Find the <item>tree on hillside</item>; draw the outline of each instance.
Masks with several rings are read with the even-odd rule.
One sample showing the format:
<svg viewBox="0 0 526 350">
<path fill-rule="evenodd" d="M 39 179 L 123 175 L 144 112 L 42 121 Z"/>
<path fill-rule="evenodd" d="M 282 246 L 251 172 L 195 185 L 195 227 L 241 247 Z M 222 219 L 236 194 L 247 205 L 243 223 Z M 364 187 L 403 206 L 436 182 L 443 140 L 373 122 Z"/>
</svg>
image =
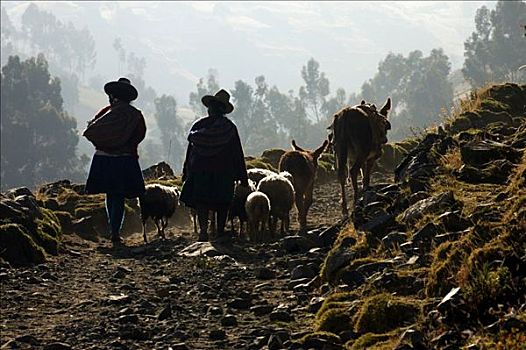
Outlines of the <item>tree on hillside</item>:
<svg viewBox="0 0 526 350">
<path fill-rule="evenodd" d="M 524 26 L 526 22 L 526 3 L 522 1 L 507 1 L 499 0 L 495 9 L 490 11 L 487 7 L 483 6 L 477 10 L 475 18 L 476 29 L 464 43 L 465 51 L 465 61 L 462 71 L 465 77 L 473 87 L 479 87 L 489 82 L 515 81 L 519 79 L 526 81 L 525 75 L 518 75 L 518 68 L 526 63 L 526 39 L 524 35 Z"/>
<path fill-rule="evenodd" d="M 322 112 L 323 112 L 325 116 L 330 117 L 336 112 L 342 108 L 346 106 L 347 100 L 346 92 L 343 88 L 339 88 L 336 92 L 336 96 L 332 97 L 325 102 L 322 107 Z"/>
<path fill-rule="evenodd" d="M 410 135 L 413 129 L 424 128 L 439 120 L 442 109 L 450 107 L 453 97 L 453 90 L 448 78 L 451 67 L 449 59 L 444 53 L 442 49 L 433 49 L 428 57 L 424 57 L 423 53 L 418 50 L 410 52 L 407 57 L 399 54 L 390 53 L 379 63 L 378 70 L 374 77 L 363 84 L 359 98 L 378 105 L 383 104 L 387 97 L 391 97 L 394 105 L 391 114 L 391 118 L 393 130 L 389 133 L 390 139 L 396 140 Z"/>
<path fill-rule="evenodd" d="M 63 111 L 60 80 L 55 77 L 51 77 L 48 71 L 48 63 L 42 54 L 37 57 L 22 61 L 16 56 L 9 57 L 7 65 L 2 67 L 1 82 L 1 122 L 0 126 L 1 136 L 1 185 L 3 189 L 15 186 L 31 186 L 46 181 L 62 178 L 69 178 L 75 180 L 83 179 L 82 162 L 76 155 L 76 147 L 78 143 L 78 136 L 76 128 L 76 120 Z"/>
<path fill-rule="evenodd" d="M 155 117 L 158 127 L 161 133 L 161 141 L 164 152 L 164 159 L 173 167 L 179 168 L 180 165 L 184 156 L 182 142 L 181 142 L 184 138 L 184 130 L 180 120 L 177 118 L 177 105 L 175 97 L 163 94 L 160 98 L 155 98 L 155 106 L 156 110 Z"/>
<path fill-rule="evenodd" d="M 321 107 L 323 106 L 326 97 L 329 93 L 329 82 L 324 73 L 319 71 L 319 63 L 312 58 L 307 63 L 307 65 L 302 67 L 301 74 L 302 77 L 305 82 L 305 86 L 300 87 L 300 98 L 305 101 L 305 105 L 309 110 L 311 115 L 315 118 L 316 122 L 320 122 Z"/>
<path fill-rule="evenodd" d="M 35 3 L 31 3 L 24 12 L 21 19 L 22 25 L 22 31 L 19 36 L 21 40 L 25 40 L 30 48 L 26 54 L 32 55 L 38 52 L 45 52 L 49 61 L 55 66 L 60 67 L 60 71 L 66 71 L 70 73 L 79 73 L 83 78 L 86 70 L 94 67 L 96 60 L 95 42 L 90 31 L 86 27 L 80 30 L 76 28 L 72 22 L 65 23 L 57 19 L 52 13 L 40 9 Z"/>
<path fill-rule="evenodd" d="M 237 80 L 234 85 L 234 89 L 231 91 L 232 103 L 236 106 L 230 117 L 235 122 L 239 132 L 241 140 L 243 146 L 246 146 L 247 137 L 250 133 L 252 126 L 255 125 L 254 114 L 252 113 L 254 101 L 253 98 L 253 88 L 248 84 L 241 80 Z"/>
<path fill-rule="evenodd" d="M 206 81 L 202 78 L 200 78 L 197 84 L 197 92 L 191 92 L 189 96 L 189 103 L 193 111 L 196 113 L 197 117 L 201 117 L 206 115 L 206 109 L 201 102 L 201 98 L 205 95 L 213 95 L 220 89 L 218 80 L 217 79 L 217 71 L 209 68 Z"/>
</svg>

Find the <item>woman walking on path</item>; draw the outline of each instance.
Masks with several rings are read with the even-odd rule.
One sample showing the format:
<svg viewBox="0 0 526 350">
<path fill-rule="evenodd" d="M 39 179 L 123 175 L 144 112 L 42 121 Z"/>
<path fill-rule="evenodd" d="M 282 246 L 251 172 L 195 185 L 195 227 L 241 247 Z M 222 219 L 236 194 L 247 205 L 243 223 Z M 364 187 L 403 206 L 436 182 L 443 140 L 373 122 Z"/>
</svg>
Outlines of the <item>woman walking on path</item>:
<svg viewBox="0 0 526 350">
<path fill-rule="evenodd" d="M 86 194 L 106 193 L 106 210 L 111 233 L 112 242 L 121 243 L 120 232 L 124 218 L 125 198 L 134 198 L 143 194 L 145 189 L 144 182 L 138 160 L 138 145 L 145 138 L 146 128 L 145 121 L 142 112 L 129 103 L 137 98 L 138 94 L 136 89 L 127 78 L 121 78 L 117 81 L 108 82 L 103 88 L 109 98 L 110 105 L 105 107 L 91 120 L 83 134 L 88 140 L 94 144 L 96 151 L 92 161 L 86 185 Z"/>
<path fill-rule="evenodd" d="M 183 185 L 180 200 L 188 206 L 196 210 L 200 228 L 199 241 L 207 241 L 209 237 L 207 231 L 209 210 L 217 212 L 217 240 L 227 239 L 224 230 L 229 206 L 233 197 L 235 180 L 239 180 L 243 186 L 248 186 L 248 179 L 243 151 L 237 128 L 234 123 L 225 116 L 233 111 L 234 107 L 230 102 L 230 96 L 228 92 L 222 89 L 214 95 L 205 95 L 201 101 L 208 109 L 208 116 L 199 119 L 192 125 L 188 138 L 189 143 L 183 168 Z"/>
</svg>

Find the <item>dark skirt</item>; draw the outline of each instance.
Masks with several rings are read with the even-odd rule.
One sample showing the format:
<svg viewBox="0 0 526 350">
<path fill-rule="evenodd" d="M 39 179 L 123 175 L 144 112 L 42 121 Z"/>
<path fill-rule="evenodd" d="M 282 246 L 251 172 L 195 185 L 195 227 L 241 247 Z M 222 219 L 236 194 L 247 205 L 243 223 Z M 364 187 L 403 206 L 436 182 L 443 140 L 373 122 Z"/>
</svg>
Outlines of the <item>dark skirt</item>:
<svg viewBox="0 0 526 350">
<path fill-rule="evenodd" d="M 112 156 L 94 155 L 91 165 L 85 189 L 86 194 L 110 193 L 115 194 L 121 194 L 128 198 L 134 198 L 143 194 L 145 189 L 144 181 L 137 157 L 131 156 Z"/>
<path fill-rule="evenodd" d="M 234 181 L 233 174 L 213 172 L 193 172 L 189 174 L 182 187 L 180 199 L 186 206 L 193 208 L 205 207 L 212 210 L 229 206 L 232 200 L 234 193 Z"/>
</svg>

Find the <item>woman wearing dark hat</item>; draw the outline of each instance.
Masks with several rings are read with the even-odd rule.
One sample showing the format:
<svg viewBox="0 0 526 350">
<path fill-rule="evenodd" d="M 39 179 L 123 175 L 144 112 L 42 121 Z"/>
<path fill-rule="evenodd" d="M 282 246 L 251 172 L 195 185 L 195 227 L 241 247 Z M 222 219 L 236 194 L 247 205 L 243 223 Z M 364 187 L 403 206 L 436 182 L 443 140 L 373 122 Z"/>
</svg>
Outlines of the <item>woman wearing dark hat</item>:
<svg viewBox="0 0 526 350">
<path fill-rule="evenodd" d="M 192 125 L 188 138 L 189 143 L 183 168 L 183 185 L 180 200 L 188 206 L 197 210 L 198 219 L 200 228 L 199 241 L 208 241 L 207 227 L 208 223 L 208 214 L 209 210 L 217 212 L 217 239 L 225 238 L 224 229 L 229 206 L 233 197 L 235 180 L 240 180 L 242 185 L 248 186 L 248 179 L 243 151 L 237 129 L 233 122 L 224 116 L 233 111 L 234 107 L 229 101 L 230 96 L 226 90 L 220 90 L 214 95 L 205 95 L 201 101 L 208 109 L 208 116 L 199 119 Z"/>
<path fill-rule="evenodd" d="M 145 138 L 146 128 L 145 121 L 141 111 L 129 104 L 139 96 L 137 91 L 126 77 L 110 82 L 105 85 L 104 90 L 109 97 L 110 105 L 104 108 L 91 120 L 83 134 L 89 141 L 93 143 L 96 149 L 91 165 L 85 189 L 87 194 L 106 193 L 106 209 L 113 242 L 121 242 L 120 232 L 124 217 L 124 198 L 134 198 L 140 196 L 145 191 L 142 173 L 138 161 L 138 145 Z"/>
</svg>

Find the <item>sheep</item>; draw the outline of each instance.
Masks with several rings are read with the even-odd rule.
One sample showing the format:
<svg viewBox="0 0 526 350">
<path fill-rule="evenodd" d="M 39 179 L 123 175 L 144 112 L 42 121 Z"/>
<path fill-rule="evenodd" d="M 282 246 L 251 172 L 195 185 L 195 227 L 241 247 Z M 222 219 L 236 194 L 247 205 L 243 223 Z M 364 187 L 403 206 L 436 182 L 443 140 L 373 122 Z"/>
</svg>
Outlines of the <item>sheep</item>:
<svg viewBox="0 0 526 350">
<path fill-rule="evenodd" d="M 228 218 L 231 222 L 232 232 L 235 232 L 234 223 L 234 219 L 238 216 L 240 223 L 240 234 L 244 233 L 243 232 L 243 225 L 247 220 L 247 214 L 245 210 L 245 203 L 249 194 L 255 191 L 256 187 L 255 182 L 249 179 L 248 182 L 248 186 L 242 186 L 239 182 L 235 184 L 234 195 L 231 203 L 229 209 Z"/>
<path fill-rule="evenodd" d="M 147 243 L 146 226 L 146 222 L 149 217 L 153 219 L 157 228 L 159 237 L 166 239 L 164 231 L 168 223 L 168 219 L 172 216 L 179 204 L 180 191 L 175 187 L 166 186 L 159 184 L 149 184 L 145 186 L 145 191 L 143 195 L 139 197 L 139 201 L 141 210 L 141 217 L 143 228 L 143 234 L 144 242 Z"/>
<path fill-rule="evenodd" d="M 281 227 L 280 231 L 283 236 L 284 230 L 288 231 L 290 222 L 289 217 L 289 213 L 294 203 L 295 197 L 295 192 L 292 183 L 286 178 L 285 174 L 276 174 L 268 176 L 261 180 L 257 188 L 257 190 L 266 194 L 269 198 L 271 207 L 269 224 L 271 233 L 274 234 L 276 229 L 277 219 L 281 219 Z"/>
<path fill-rule="evenodd" d="M 248 178 L 256 183 L 256 187 L 258 185 L 261 180 L 267 176 L 276 174 L 277 173 L 271 170 L 259 168 L 253 168 L 247 170 Z"/>
<path fill-rule="evenodd" d="M 312 203 L 314 182 L 317 169 L 317 160 L 329 142 L 325 140 L 320 147 L 313 151 L 306 150 L 298 146 L 293 139 L 292 144 L 294 150 L 288 151 L 282 155 L 279 165 L 280 172 L 289 172 L 293 178 L 293 183 L 296 195 L 295 199 L 298 212 L 298 217 L 300 225 L 300 231 L 305 232 L 307 225 L 307 217 L 308 211 Z"/>
<path fill-rule="evenodd" d="M 266 224 L 269 220 L 270 210 L 270 200 L 264 192 L 255 191 L 248 195 L 245 205 L 245 209 L 248 220 L 248 232 L 251 242 L 262 242 Z"/>
</svg>

